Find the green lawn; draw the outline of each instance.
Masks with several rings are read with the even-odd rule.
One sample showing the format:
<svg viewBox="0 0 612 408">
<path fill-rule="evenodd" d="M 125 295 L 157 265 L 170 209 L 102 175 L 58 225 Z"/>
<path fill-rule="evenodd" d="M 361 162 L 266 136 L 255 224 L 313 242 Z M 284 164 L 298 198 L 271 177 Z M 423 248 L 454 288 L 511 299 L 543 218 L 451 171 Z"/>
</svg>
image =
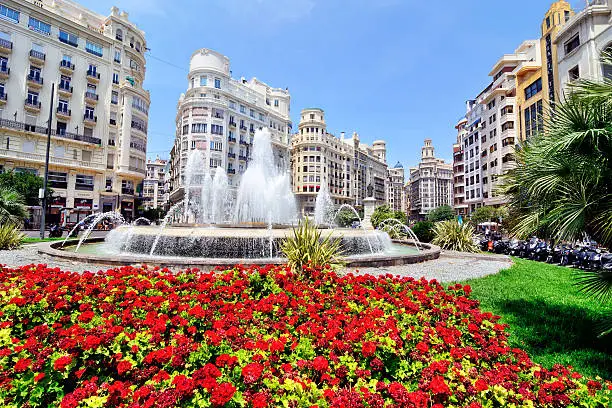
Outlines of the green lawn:
<svg viewBox="0 0 612 408">
<path fill-rule="evenodd" d="M 612 305 L 604 306 L 578 292 L 573 283 L 572 274 L 580 272 L 575 270 L 521 259 L 514 259 L 515 264 L 510 268 L 496 275 L 464 282 L 473 288 L 472 298 L 480 300 L 482 309 L 502 316 L 502 322 L 509 324 L 510 339 L 511 345 L 524 349 L 534 361 L 548 368 L 557 363 L 573 366 L 580 373 L 590 376 L 599 376 L 605 379 L 612 379 L 612 335 L 605 338 L 597 338 L 596 330 L 597 324 L 611 310 Z"/>
<path fill-rule="evenodd" d="M 64 240 L 66 238 L 46 238 L 43 240 L 39 238 L 28 237 L 23 240 L 24 245 L 25 244 L 37 243 L 44 242 L 48 242 Z"/>
</svg>

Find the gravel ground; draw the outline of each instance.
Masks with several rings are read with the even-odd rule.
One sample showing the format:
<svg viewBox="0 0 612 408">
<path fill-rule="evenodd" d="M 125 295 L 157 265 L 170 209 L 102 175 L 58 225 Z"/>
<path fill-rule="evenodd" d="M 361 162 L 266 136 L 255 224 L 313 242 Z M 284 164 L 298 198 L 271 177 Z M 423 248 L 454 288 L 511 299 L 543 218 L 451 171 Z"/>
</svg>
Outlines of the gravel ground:
<svg viewBox="0 0 612 408">
<path fill-rule="evenodd" d="M 501 270 L 509 267 L 512 263 L 508 257 L 492 255 L 477 255 L 449 252 L 443 252 L 439 259 L 418 264 L 375 268 L 357 268 L 358 272 L 362 274 L 381 275 L 388 274 L 420 278 L 435 279 L 441 282 L 447 282 L 462 281 L 481 277 L 497 273 Z M 58 267 L 64 270 L 80 272 L 88 270 L 93 271 L 109 269 L 109 266 L 84 263 L 65 260 L 61 260 L 37 253 L 36 244 L 25 245 L 22 249 L 11 251 L 0 251 L 0 263 L 12 267 L 36 263 L 46 264 L 51 267 Z M 342 272 L 355 272 L 354 269 L 347 269 Z"/>
</svg>

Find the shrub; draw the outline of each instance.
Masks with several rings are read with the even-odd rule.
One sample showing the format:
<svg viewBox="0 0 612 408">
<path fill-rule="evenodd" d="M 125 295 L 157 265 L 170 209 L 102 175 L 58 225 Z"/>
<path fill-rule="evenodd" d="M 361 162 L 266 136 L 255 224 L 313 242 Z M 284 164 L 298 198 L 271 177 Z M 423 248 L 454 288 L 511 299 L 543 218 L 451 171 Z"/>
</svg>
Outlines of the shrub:
<svg viewBox="0 0 612 408">
<path fill-rule="evenodd" d="M 438 207 L 431 211 L 427 216 L 427 221 L 432 222 L 444 221 L 449 220 L 455 219 L 455 214 L 453 208 L 448 205 L 445 205 Z"/>
<path fill-rule="evenodd" d="M 324 238 L 322 238 L 322 233 L 307 217 L 300 222 L 298 227 L 293 229 L 292 235 L 284 240 L 281 246 L 282 251 L 288 259 L 288 265 L 293 269 L 297 271 L 301 270 L 304 265 L 314 265 L 321 266 L 331 264 L 342 264 L 341 251 L 341 240 L 332 238 L 331 232 Z"/>
<path fill-rule="evenodd" d="M 0 186 L 0 224 L 10 223 L 16 225 L 20 224 L 28 215 L 28 213 L 23 196 L 14 190 Z"/>
<path fill-rule="evenodd" d="M 415 234 L 421 242 L 431 242 L 434 237 L 433 230 L 434 223 L 427 221 L 422 221 L 414 224 L 412 229 Z"/>
<path fill-rule="evenodd" d="M 384 220 L 393 218 L 398 220 L 405 225 L 407 221 L 405 213 L 399 211 L 395 211 L 385 204 L 384 206 L 380 206 L 375 209 L 373 215 L 372 213 L 371 222 L 373 227 L 377 228 Z"/>
<path fill-rule="evenodd" d="M 433 231 L 435 237 L 432 241 L 432 243 L 448 250 L 474 253 L 479 251 L 478 246 L 474 243 L 475 231 L 473 226 L 468 223 L 463 223 L 461 226 L 456 220 L 449 220 L 436 223 L 434 226 Z"/>
<path fill-rule="evenodd" d="M 123 267 L 97 273 L 72 273 L 40 265 L 0 270 L 3 295 L 0 299 L 0 340 L 2 344 L 0 364 L 0 405 L 6 407 L 172 407 L 445 407 L 609 407 L 612 383 L 586 378 L 559 364 L 548 370 L 532 362 L 524 351 L 509 345 L 507 329 L 498 316 L 480 310 L 478 301 L 470 298 L 470 286 L 454 285 L 447 289 L 437 282 L 389 276 L 339 275 L 321 268 L 306 268 L 308 276 L 297 274 L 285 266 L 241 267 L 204 273 L 194 270 L 179 272 L 162 269 Z"/>
<path fill-rule="evenodd" d="M 18 227 L 11 223 L 5 223 L 0 225 L 0 250 L 9 250 L 14 249 L 20 247 L 22 243 L 25 236 Z"/>
</svg>

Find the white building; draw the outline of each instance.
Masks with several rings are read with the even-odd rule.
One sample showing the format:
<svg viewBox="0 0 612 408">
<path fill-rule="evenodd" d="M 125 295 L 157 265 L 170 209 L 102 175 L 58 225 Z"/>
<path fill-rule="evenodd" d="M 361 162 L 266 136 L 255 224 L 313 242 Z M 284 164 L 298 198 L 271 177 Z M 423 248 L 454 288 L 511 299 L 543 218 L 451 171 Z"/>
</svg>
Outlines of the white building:
<svg viewBox="0 0 612 408">
<path fill-rule="evenodd" d="M 229 58 L 209 49 L 201 49 L 192 54 L 188 79 L 188 90 L 180 97 L 177 108 L 175 143 L 171 152 L 172 192 L 170 198 L 172 202 L 181 201 L 183 193 L 184 169 L 191 150 L 198 149 L 204 154 L 206 167 L 213 176 L 217 167 L 223 167 L 228 175 L 230 185 L 237 186 L 241 175 L 245 170 L 250 159 L 253 137 L 256 129 L 267 127 L 271 131 L 276 164 L 284 169 L 289 167 L 289 147 L 291 131 L 290 106 L 290 95 L 287 89 L 273 88 L 255 78 L 248 81 L 243 78 L 238 80 L 231 77 Z"/>
<path fill-rule="evenodd" d="M 467 119 L 464 117 L 459 121 L 455 127 L 457 131 L 457 142 L 453 146 L 453 207 L 457 215 L 467 215 L 468 206 L 465 202 L 465 197 L 466 193 L 465 188 L 465 152 L 463 142 L 468 134 Z"/>
<path fill-rule="evenodd" d="M 612 7 L 609 0 L 590 0 L 586 8 L 572 16 L 560 30 L 553 40 L 558 48 L 557 52 L 559 79 L 561 91 L 566 91 L 568 83 L 578 78 L 584 78 L 600 80 L 605 77 L 612 78 L 612 66 L 601 64 L 601 56 L 603 51 L 612 49 Z"/>
<path fill-rule="evenodd" d="M 331 196 L 335 205 L 349 204 L 356 207 L 361 207 L 367 195 L 367 186 L 372 185 L 374 197 L 382 204 L 387 200 L 386 184 L 387 180 L 386 145 L 384 141 L 375 141 L 371 146 L 361 143 L 359 136 L 356 132 L 349 138 L 345 138 L 343 132 L 339 138 L 327 132 L 324 111 L 318 108 L 302 109 L 298 132 L 292 137 L 291 152 L 293 191 L 296 197 L 298 209 L 302 215 L 313 215 L 315 207 L 317 194 L 323 182 L 327 182 Z"/>
<path fill-rule="evenodd" d="M 400 162 L 397 162 L 394 167 L 388 169 L 387 205 L 395 211 L 405 211 L 405 189 L 404 191 L 405 179 L 404 168 Z"/>
<path fill-rule="evenodd" d="M 166 181 L 166 176 L 165 172 L 168 162 L 157 157 L 155 161 L 148 160 L 146 167 L 146 176 L 143 182 L 143 207 L 146 209 L 163 209 L 165 206 L 164 186 Z"/>
<path fill-rule="evenodd" d="M 49 222 L 75 222 L 91 212 L 119 210 L 128 218 L 134 217 L 136 188 L 144 177 L 145 170 L 149 95 L 142 87 L 145 74 L 145 34 L 129 21 L 127 14 L 113 7 L 108 17 L 97 14 L 69 0 L 17 1 L 5 0 L 0 6 L 0 171 L 27 171 L 44 176 L 47 122 L 52 108 L 49 184 L 55 195 L 50 205 Z M 50 108 L 52 84 L 55 84 L 54 104 Z"/>
<path fill-rule="evenodd" d="M 451 164 L 445 163 L 443 159 L 436 158 L 434 148 L 430 139 L 426 139 L 422 151 L 421 161 L 417 167 L 410 169 L 410 216 L 417 218 L 423 218 L 431 211 L 441 206 L 447 205 L 452 206 L 452 191 L 453 169 Z"/>
<path fill-rule="evenodd" d="M 540 42 L 536 40 L 529 40 L 522 43 L 513 54 L 507 54 L 498 60 L 489 74 L 493 81 L 481 94 L 476 103 L 483 104 L 482 120 L 480 128 L 480 162 L 482 171 L 482 195 L 485 206 L 498 206 L 506 203 L 506 198 L 498 192 L 499 182 L 499 177 L 515 166 L 514 153 L 515 145 L 518 141 L 517 131 L 516 104 L 516 76 L 515 71 L 522 63 L 539 60 L 540 51 Z M 536 81 L 534 87 L 539 85 L 539 90 L 534 89 L 534 93 L 541 91 L 541 81 Z M 475 157 L 479 154 L 478 145 L 475 149 Z M 477 189 L 479 182 L 476 178 L 475 185 Z M 472 153 L 470 148 L 470 158 Z"/>
</svg>

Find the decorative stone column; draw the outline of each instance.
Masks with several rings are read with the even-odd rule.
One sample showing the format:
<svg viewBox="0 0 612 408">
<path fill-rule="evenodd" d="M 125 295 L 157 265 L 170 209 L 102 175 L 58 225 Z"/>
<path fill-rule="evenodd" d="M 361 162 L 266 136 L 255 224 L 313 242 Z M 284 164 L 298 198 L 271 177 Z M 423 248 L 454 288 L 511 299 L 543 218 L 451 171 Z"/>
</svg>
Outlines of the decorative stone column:
<svg viewBox="0 0 612 408">
<path fill-rule="evenodd" d="M 367 230 L 373 230 L 374 228 L 371 222 L 371 217 L 373 214 L 375 209 L 378 205 L 378 201 L 373 197 L 369 197 L 363 200 L 364 214 L 364 218 L 362 222 L 362 227 Z"/>
</svg>

